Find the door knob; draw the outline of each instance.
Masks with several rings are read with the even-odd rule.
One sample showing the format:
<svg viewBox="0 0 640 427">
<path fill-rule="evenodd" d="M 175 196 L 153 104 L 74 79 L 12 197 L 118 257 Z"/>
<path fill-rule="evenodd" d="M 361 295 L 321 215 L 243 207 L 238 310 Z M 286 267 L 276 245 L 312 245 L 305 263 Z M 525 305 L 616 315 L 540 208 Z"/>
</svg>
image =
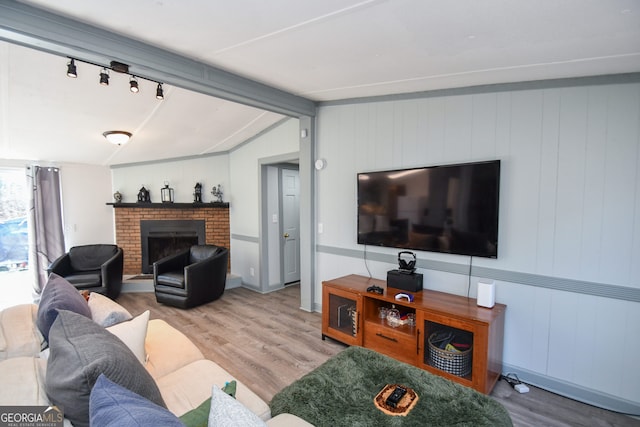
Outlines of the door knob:
<svg viewBox="0 0 640 427">
<path fill-rule="evenodd" d="M 289 236 L 289 234 L 288 233 L 284 233 L 283 237 L 286 238 L 290 237 Z"/>
</svg>

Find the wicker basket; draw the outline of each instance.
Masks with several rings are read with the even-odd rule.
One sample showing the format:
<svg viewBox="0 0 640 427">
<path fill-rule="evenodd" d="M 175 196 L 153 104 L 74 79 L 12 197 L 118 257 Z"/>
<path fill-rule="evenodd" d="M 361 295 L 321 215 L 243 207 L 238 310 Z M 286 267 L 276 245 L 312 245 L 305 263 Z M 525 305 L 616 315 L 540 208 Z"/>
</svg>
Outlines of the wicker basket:
<svg viewBox="0 0 640 427">
<path fill-rule="evenodd" d="M 437 332 L 430 335 L 428 340 L 429 350 L 429 365 L 441 370 L 457 376 L 465 376 L 471 373 L 472 365 L 472 346 L 466 350 L 458 352 L 454 352 L 442 349 L 432 344 L 432 340 L 437 334 Z"/>
</svg>

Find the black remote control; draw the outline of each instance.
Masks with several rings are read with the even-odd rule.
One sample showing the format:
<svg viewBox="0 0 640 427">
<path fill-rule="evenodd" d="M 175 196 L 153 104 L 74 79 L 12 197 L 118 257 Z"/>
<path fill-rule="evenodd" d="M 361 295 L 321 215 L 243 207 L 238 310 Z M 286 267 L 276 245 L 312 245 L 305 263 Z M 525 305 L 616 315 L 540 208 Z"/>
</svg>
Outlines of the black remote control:
<svg viewBox="0 0 640 427">
<path fill-rule="evenodd" d="M 395 408 L 402 398 L 406 393 L 407 389 L 401 386 L 397 386 L 390 396 L 387 398 L 386 403 L 388 405 Z"/>
</svg>

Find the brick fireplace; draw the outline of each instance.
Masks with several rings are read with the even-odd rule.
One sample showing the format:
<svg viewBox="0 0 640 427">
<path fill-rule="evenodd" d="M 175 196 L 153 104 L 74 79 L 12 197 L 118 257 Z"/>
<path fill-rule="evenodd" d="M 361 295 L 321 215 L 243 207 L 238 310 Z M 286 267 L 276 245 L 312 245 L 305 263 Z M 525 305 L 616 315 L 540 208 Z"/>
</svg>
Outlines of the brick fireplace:
<svg viewBox="0 0 640 427">
<path fill-rule="evenodd" d="M 119 203 L 113 205 L 115 213 L 116 244 L 122 248 L 124 253 L 124 275 L 137 275 L 143 273 L 141 226 L 141 221 L 174 221 L 178 222 L 193 221 L 204 221 L 204 243 L 230 248 L 229 203 L 195 204 L 188 203 L 156 204 Z"/>
</svg>

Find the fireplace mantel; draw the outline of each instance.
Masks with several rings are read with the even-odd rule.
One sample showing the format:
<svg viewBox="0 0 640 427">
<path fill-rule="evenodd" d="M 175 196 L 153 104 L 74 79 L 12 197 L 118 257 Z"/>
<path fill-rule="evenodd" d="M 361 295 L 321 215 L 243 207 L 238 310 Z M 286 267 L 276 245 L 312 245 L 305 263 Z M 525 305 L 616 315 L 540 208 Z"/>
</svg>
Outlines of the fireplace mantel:
<svg viewBox="0 0 640 427">
<path fill-rule="evenodd" d="M 114 207 L 115 208 L 139 208 L 174 209 L 215 208 L 229 208 L 229 202 L 190 203 L 121 203 L 115 203 L 111 202 L 106 204 Z"/>
</svg>

